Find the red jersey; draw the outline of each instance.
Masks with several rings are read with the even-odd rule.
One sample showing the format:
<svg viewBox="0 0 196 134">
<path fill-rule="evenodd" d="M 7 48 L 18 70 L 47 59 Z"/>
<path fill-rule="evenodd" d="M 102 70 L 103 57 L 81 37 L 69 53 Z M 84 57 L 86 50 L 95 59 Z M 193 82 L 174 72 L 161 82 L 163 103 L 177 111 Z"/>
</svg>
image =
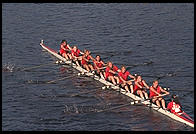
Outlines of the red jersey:
<svg viewBox="0 0 196 134">
<path fill-rule="evenodd" d="M 150 90 L 150 98 L 154 96 L 157 96 L 157 94 Z M 161 89 L 159 85 L 155 90 L 159 93 L 161 92 Z M 152 87 L 152 86 L 151 85 L 151 87 Z"/>
<path fill-rule="evenodd" d="M 79 57 L 80 51 L 78 48 L 75 53 L 74 50 L 71 50 L 71 52 L 74 56 Z"/>
<path fill-rule="evenodd" d="M 117 72 L 118 68 L 117 66 L 113 65 L 113 68 L 112 69 L 109 67 L 108 66 L 105 70 L 105 75 L 106 75 L 105 79 L 106 79 L 110 76 L 113 76 L 113 73 L 108 72 L 111 70 L 113 70 L 115 72 Z"/>
<path fill-rule="evenodd" d="M 128 77 L 130 74 L 127 70 L 125 73 L 120 72 L 119 71 L 118 76 L 123 78 L 123 80 L 127 81 Z M 120 83 L 122 83 L 122 80 L 120 78 Z"/>
<path fill-rule="evenodd" d="M 87 64 L 87 62 L 83 57 L 81 63 L 83 65 Z M 85 57 L 87 60 L 90 60 L 90 56 L 88 55 L 89 56 Z"/>
<path fill-rule="evenodd" d="M 69 52 L 65 50 L 61 48 L 60 48 L 60 54 L 66 53 Z M 67 44 L 66 46 L 65 44 L 64 48 L 67 49 L 69 49 Z M 61 46 L 62 46 L 62 45 L 61 44 Z"/>
<path fill-rule="evenodd" d="M 167 105 L 167 109 L 171 111 L 170 112 L 175 114 L 176 113 L 181 113 L 182 112 L 181 107 L 179 104 L 177 104 L 173 101 L 171 102 Z"/>
<path fill-rule="evenodd" d="M 101 68 L 103 65 L 101 61 L 94 61 L 94 64 L 96 64 L 96 66 L 94 66 L 95 70 L 97 65 L 98 68 Z"/>
<path fill-rule="evenodd" d="M 142 88 L 140 88 L 140 87 L 135 84 L 134 87 L 134 92 Z M 139 84 L 139 85 L 143 87 L 144 87 L 143 81 L 137 83 Z"/>
</svg>

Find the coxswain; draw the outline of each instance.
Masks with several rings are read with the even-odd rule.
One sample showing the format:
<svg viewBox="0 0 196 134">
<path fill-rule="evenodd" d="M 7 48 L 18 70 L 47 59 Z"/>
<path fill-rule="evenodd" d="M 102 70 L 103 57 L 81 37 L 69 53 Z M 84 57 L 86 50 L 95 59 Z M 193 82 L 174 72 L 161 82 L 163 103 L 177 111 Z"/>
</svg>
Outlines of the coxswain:
<svg viewBox="0 0 196 134">
<path fill-rule="evenodd" d="M 116 73 L 120 71 L 117 66 L 113 65 L 112 62 L 109 61 L 107 64 L 107 68 L 106 68 L 104 73 L 105 79 L 106 80 L 113 81 L 111 82 L 115 85 L 117 85 L 116 80 L 117 82 L 118 77 L 113 75 L 118 74 Z"/>
<path fill-rule="evenodd" d="M 157 103 L 155 104 L 160 108 L 161 107 L 160 102 L 161 102 L 163 110 L 164 109 L 166 109 L 165 105 L 165 101 L 162 97 L 158 97 L 156 96 L 160 96 L 163 91 L 165 94 L 169 94 L 170 93 L 165 90 L 161 88 L 163 87 L 159 86 L 158 80 L 154 80 L 153 83 L 153 84 L 150 88 L 150 98 L 151 98 L 153 103 Z"/>
<path fill-rule="evenodd" d="M 103 71 L 104 67 L 103 69 L 103 66 L 108 65 L 104 63 L 100 56 L 101 55 L 96 55 L 95 59 L 93 59 L 94 67 L 95 70 L 97 74 L 101 76 L 101 78 L 104 78 Z"/>
<path fill-rule="evenodd" d="M 149 86 L 146 84 L 145 79 L 144 81 L 140 75 L 137 75 L 137 77 L 134 84 L 134 94 L 135 94 L 139 95 L 143 100 L 145 95 L 146 100 L 147 98 L 148 100 L 148 95 L 146 91 L 146 89 L 149 89 Z"/>
<path fill-rule="evenodd" d="M 80 65 L 78 61 L 79 60 L 81 60 L 81 58 L 80 54 L 84 55 L 82 54 L 85 54 L 76 47 L 78 46 L 73 46 L 73 49 L 72 47 L 71 52 L 70 59 L 76 62 L 77 66 L 81 66 Z"/>
<path fill-rule="evenodd" d="M 172 95 L 171 97 L 171 101 L 172 102 L 168 103 L 167 108 L 167 110 L 176 115 L 185 120 L 187 120 L 188 118 L 189 122 L 195 123 L 194 122 L 194 120 L 187 114 L 182 110 L 182 106 L 180 102 L 179 103 L 179 99 L 177 95 Z"/>
<path fill-rule="evenodd" d="M 171 102 L 169 102 L 167 106 L 167 110 L 171 112 L 172 113 L 177 114 L 178 112 L 178 114 L 182 113 L 181 107 L 182 109 L 182 107 L 179 101 L 179 99 L 177 95 L 172 95 L 171 98 Z"/>
<path fill-rule="evenodd" d="M 70 48 L 69 43 L 68 45 L 66 40 L 62 40 L 61 44 L 60 45 L 60 55 L 61 55 L 67 59 L 65 60 L 69 60 L 70 55 L 69 57 L 70 54 L 69 51 L 71 50 L 71 46 Z"/>
<path fill-rule="evenodd" d="M 131 73 L 127 71 L 125 66 L 124 65 L 120 68 L 122 69 L 118 72 L 117 83 L 119 84 L 124 88 L 125 88 L 126 91 L 130 93 L 130 90 L 128 89 L 131 89 L 131 93 L 133 93 L 133 85 L 132 80 L 128 80 L 128 76 L 129 77 L 135 80 L 135 77 L 134 76 L 130 74 Z"/>
<path fill-rule="evenodd" d="M 89 71 L 93 71 L 94 69 L 92 65 L 92 64 L 89 63 L 91 59 L 92 59 L 94 58 L 90 55 L 90 51 L 89 50 L 85 50 L 83 55 L 82 58 L 81 63 L 82 67 L 88 71 L 89 73 Z"/>
</svg>

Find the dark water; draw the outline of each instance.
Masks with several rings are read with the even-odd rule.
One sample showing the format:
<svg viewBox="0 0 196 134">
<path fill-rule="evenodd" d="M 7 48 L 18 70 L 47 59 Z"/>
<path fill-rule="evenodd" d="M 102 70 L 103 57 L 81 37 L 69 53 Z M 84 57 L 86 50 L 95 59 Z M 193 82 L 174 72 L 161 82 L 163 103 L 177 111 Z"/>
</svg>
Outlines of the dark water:
<svg viewBox="0 0 196 134">
<path fill-rule="evenodd" d="M 90 78 L 77 76 L 77 71 L 68 66 L 63 67 L 55 64 L 44 66 L 26 71 L 18 71 L 21 69 L 57 61 L 54 57 L 43 51 L 39 45 L 40 40 L 43 39 L 48 46 L 56 50 L 59 50 L 59 44 L 62 39 L 66 39 L 71 46 L 76 45 L 81 49 L 87 48 L 91 51 L 93 56 L 100 54 L 105 61 L 111 60 L 118 66 L 125 64 L 131 66 L 129 70 L 132 74 L 137 73 L 141 74 L 150 86 L 153 80 L 159 77 L 160 85 L 164 87 L 170 87 L 172 93 L 178 94 L 185 111 L 194 119 L 194 44 L 194 8 L 193 4 L 91 4 L 86 3 L 82 4 L 10 4 L 2 5 L 2 43 L 3 68 L 2 75 L 2 129 L 5 130 L 128 130 L 154 131 L 179 130 L 192 131 L 193 129 L 182 124 L 159 113 L 141 105 L 137 106 L 131 106 L 100 113 L 94 112 L 94 110 L 116 106 L 127 103 L 130 99 L 113 91 L 105 91 L 101 90 L 102 84 Z M 62 78 L 63 77 L 68 77 L 66 80 L 58 81 L 54 84 L 44 84 L 48 81 Z M 86 93 L 79 96 L 71 97 L 70 95 L 89 91 L 96 90 L 96 92 Z M 168 100 L 169 96 L 164 99 Z M 10 69 L 6 69 L 9 65 Z"/>
</svg>

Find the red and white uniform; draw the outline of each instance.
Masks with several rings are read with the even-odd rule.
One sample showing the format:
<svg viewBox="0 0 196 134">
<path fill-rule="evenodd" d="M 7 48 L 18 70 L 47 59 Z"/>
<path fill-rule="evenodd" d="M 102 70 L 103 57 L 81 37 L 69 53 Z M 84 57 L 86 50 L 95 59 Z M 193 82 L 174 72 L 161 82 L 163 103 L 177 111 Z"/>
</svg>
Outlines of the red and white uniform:
<svg viewBox="0 0 196 134">
<path fill-rule="evenodd" d="M 94 64 L 96 64 L 96 66 L 94 65 L 94 69 L 97 69 L 97 67 L 99 68 L 102 68 L 103 67 L 103 64 L 102 61 L 94 61 Z M 96 66 L 98 66 L 96 67 Z"/>
<path fill-rule="evenodd" d="M 181 106 L 178 104 L 177 104 L 173 101 L 171 102 L 167 105 L 167 109 L 171 111 L 170 112 L 175 114 L 176 113 L 182 113 Z"/>
<path fill-rule="evenodd" d="M 75 53 L 74 50 L 71 50 L 71 54 L 72 54 L 77 57 L 79 57 L 80 51 L 78 48 Z"/>
<path fill-rule="evenodd" d="M 113 68 L 112 69 L 109 67 L 108 66 L 105 70 L 105 75 L 106 75 L 105 79 L 106 79 L 110 76 L 113 76 L 113 73 L 108 72 L 111 70 L 113 70 L 115 72 L 117 72 L 118 68 L 117 66 L 113 65 Z"/>
<path fill-rule="evenodd" d="M 87 62 L 83 57 L 81 63 L 83 65 L 87 64 Z M 90 56 L 88 55 L 89 56 L 85 57 L 87 60 L 90 60 Z"/>
<path fill-rule="evenodd" d="M 119 71 L 118 76 L 123 78 L 123 80 L 127 81 L 128 77 L 130 74 L 127 70 L 125 73 L 120 72 Z M 119 83 L 122 83 L 122 80 L 120 78 Z"/>
<path fill-rule="evenodd" d="M 135 84 L 134 87 L 134 94 L 137 90 L 141 90 L 141 88 Z M 143 87 L 142 88 L 144 87 L 143 81 L 138 82 L 138 84 Z M 136 81 L 135 80 L 135 82 L 136 82 Z"/>
<path fill-rule="evenodd" d="M 65 53 L 69 52 L 61 48 L 60 51 L 61 56 L 64 52 Z M 69 49 L 67 44 L 66 46 L 65 44 L 64 48 L 67 49 Z M 61 46 L 62 46 L 62 45 L 61 44 Z"/>
<path fill-rule="evenodd" d="M 150 98 L 154 96 L 158 96 L 156 93 L 150 90 Z M 160 94 L 161 92 L 161 88 L 162 87 L 158 86 L 157 87 L 155 90 Z M 152 87 L 152 86 L 151 85 L 151 87 Z"/>
</svg>

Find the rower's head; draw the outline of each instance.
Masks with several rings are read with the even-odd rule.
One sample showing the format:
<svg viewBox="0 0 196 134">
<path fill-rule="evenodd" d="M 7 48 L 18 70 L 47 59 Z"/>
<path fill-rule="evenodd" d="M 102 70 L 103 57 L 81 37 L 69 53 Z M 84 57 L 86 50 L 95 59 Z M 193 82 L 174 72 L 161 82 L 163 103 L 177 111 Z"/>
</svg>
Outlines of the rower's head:
<svg viewBox="0 0 196 134">
<path fill-rule="evenodd" d="M 89 49 L 88 51 L 87 49 L 85 52 L 86 55 L 89 55 L 90 53 Z"/>
<path fill-rule="evenodd" d="M 77 50 L 77 46 L 73 46 L 73 51 L 76 52 Z"/>
<path fill-rule="evenodd" d="M 159 83 L 158 84 L 158 80 L 154 80 L 153 83 L 153 87 L 157 88 L 155 87 L 157 87 Z"/>
<path fill-rule="evenodd" d="M 62 40 L 61 44 L 65 44 L 66 46 L 67 42 L 66 40 Z"/>
<path fill-rule="evenodd" d="M 173 94 L 171 97 L 171 101 L 175 102 L 176 103 L 181 105 L 179 99 L 178 95 Z"/>
<path fill-rule="evenodd" d="M 140 82 L 142 81 L 142 78 L 139 74 L 137 77 L 137 81 Z"/>
<path fill-rule="evenodd" d="M 121 72 L 124 73 L 126 72 L 126 67 L 123 65 L 121 68 Z"/>
<path fill-rule="evenodd" d="M 101 60 L 100 55 L 96 55 L 96 61 L 100 61 Z"/>
<path fill-rule="evenodd" d="M 109 61 L 108 64 L 108 65 L 111 69 L 113 65 L 111 61 Z"/>
</svg>

